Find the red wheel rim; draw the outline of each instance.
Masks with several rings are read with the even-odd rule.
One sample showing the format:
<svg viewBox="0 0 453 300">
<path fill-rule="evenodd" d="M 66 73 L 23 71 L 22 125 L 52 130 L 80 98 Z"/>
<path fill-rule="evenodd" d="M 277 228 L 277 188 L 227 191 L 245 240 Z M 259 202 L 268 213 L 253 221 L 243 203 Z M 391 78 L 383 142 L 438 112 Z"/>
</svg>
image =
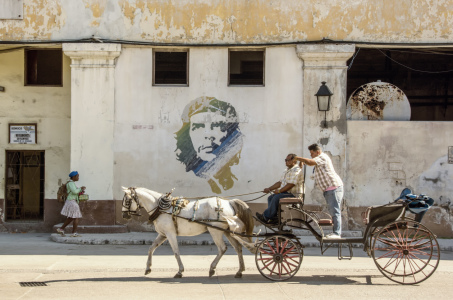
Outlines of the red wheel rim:
<svg viewBox="0 0 453 300">
<path fill-rule="evenodd" d="M 266 278 L 277 281 L 286 280 L 294 276 L 299 269 L 303 258 L 303 253 L 298 244 L 283 236 L 275 236 L 265 239 L 259 246 L 256 255 L 256 264 L 259 271 Z"/>
<path fill-rule="evenodd" d="M 382 274 L 391 280 L 403 284 L 413 284 L 421 282 L 430 277 L 437 268 L 440 258 L 440 251 L 438 243 L 435 237 L 429 229 L 415 221 L 409 220 L 404 220 L 391 223 L 381 229 L 374 239 L 372 255 L 376 265 Z"/>
</svg>

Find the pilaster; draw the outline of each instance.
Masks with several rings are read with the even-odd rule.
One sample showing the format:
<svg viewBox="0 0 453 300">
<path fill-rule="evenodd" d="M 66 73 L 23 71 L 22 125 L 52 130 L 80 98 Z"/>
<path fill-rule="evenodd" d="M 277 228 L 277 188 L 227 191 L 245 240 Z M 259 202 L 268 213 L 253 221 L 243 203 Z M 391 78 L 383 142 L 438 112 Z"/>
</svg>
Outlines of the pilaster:
<svg viewBox="0 0 453 300">
<path fill-rule="evenodd" d="M 354 53 L 355 49 L 355 45 L 351 44 L 305 44 L 297 46 L 296 51 L 298 56 L 303 62 L 303 101 L 304 105 L 303 122 L 303 148 L 305 157 L 310 157 L 307 147 L 314 143 L 318 143 L 323 147 L 324 151 L 329 153 L 333 160 L 334 165 L 341 178 L 345 179 L 346 161 L 346 144 L 347 132 L 346 113 L 347 61 Z M 330 110 L 326 113 L 318 111 L 316 94 L 323 80 L 333 93 Z M 313 181 L 307 178 L 307 184 L 313 186 Z M 324 127 L 324 120 L 326 114 L 327 127 Z"/>
<path fill-rule="evenodd" d="M 90 196 L 90 200 L 113 200 L 113 174 L 114 154 L 113 150 L 114 134 L 114 70 L 117 57 L 121 54 L 121 44 L 95 44 L 91 43 L 75 44 L 70 44 L 63 44 L 63 53 L 71 58 L 71 149 L 70 162 L 71 170 L 79 171 L 81 185 L 87 186 L 87 192 Z"/>
</svg>

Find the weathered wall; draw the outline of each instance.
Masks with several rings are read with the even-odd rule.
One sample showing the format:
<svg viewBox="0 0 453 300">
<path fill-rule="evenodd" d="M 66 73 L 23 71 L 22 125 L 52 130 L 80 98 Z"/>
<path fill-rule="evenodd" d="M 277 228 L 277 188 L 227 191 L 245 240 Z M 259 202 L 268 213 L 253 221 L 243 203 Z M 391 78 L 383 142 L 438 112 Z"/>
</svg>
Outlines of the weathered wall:
<svg viewBox="0 0 453 300">
<path fill-rule="evenodd" d="M 178 157 L 176 134 L 183 126 L 182 116 L 185 108 L 191 101 L 201 97 L 214 97 L 221 101 L 228 102 L 236 110 L 239 131 L 242 141 L 236 161 L 227 168 L 232 173 L 224 172 L 214 179 L 221 195 L 232 195 L 259 191 L 278 180 L 285 167 L 284 159 L 289 152 L 302 153 L 302 126 L 303 114 L 302 91 L 302 62 L 297 56 L 294 47 L 267 48 L 265 56 L 265 87 L 227 87 L 228 67 L 228 48 L 191 48 L 189 65 L 190 85 L 185 87 L 152 86 L 152 48 L 123 47 L 115 72 L 115 162 L 114 199 L 122 199 L 123 193 L 120 186 L 143 186 L 161 192 L 166 192 L 176 187 L 174 195 L 197 196 L 216 194 L 216 189 L 210 186 L 207 179 L 196 175 L 194 171 L 188 170 Z M 223 147 L 228 152 L 238 153 L 238 149 L 234 146 Z M 231 179 L 232 184 L 222 184 L 222 180 L 226 181 Z"/>
<path fill-rule="evenodd" d="M 448 148 L 451 144 L 451 122 L 362 121 L 348 121 L 348 155 L 347 160 L 348 168 L 345 183 L 345 198 L 348 207 L 364 207 L 389 203 L 398 197 L 404 187 L 412 188 L 413 193 L 430 195 L 434 200 L 437 207 L 430 210 L 424 222 L 429 222 L 429 227 L 434 226 L 437 233 L 443 236 L 449 236 L 453 235 L 452 215 L 451 211 L 453 190 L 453 164 L 448 164 L 447 158 Z M 360 216 L 355 216 L 356 221 Z"/>
<path fill-rule="evenodd" d="M 70 93 L 71 92 L 69 58 L 63 57 L 63 87 L 24 86 L 24 50 L 17 50 L 5 53 L 0 53 L 0 84 L 5 87 L 5 92 L 0 92 L 0 142 L 1 147 L 0 156 L 0 198 L 4 200 L 5 190 L 5 150 L 45 150 L 45 199 L 56 199 L 59 179 L 66 180 L 69 172 L 70 139 L 71 105 Z M 8 123 L 37 123 L 37 145 L 8 144 Z M 3 213 L 0 219 L 4 219 Z"/>
<path fill-rule="evenodd" d="M 425 0 L 421 1 L 403 0 L 377 0 L 360 1 L 338 0 L 307 1 L 291 0 L 270 1 L 262 0 L 247 1 L 237 0 L 224 1 L 188 0 L 169 1 L 153 0 L 122 0 L 118 1 L 98 0 L 84 0 L 80 1 L 66 0 L 24 0 L 23 20 L 0 20 L 0 40 L 53 40 L 89 38 L 93 35 L 108 39 L 119 39 L 167 43 L 264 43 L 320 40 L 325 37 L 335 40 L 381 42 L 451 42 L 453 35 L 453 3 L 448 0 Z"/>
</svg>

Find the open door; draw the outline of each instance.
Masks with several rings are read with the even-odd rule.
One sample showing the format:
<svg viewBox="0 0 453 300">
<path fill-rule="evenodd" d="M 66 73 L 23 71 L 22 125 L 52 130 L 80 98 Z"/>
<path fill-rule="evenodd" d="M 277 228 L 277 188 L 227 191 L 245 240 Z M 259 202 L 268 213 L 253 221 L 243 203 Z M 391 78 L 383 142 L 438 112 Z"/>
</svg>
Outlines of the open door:
<svg viewBox="0 0 453 300">
<path fill-rule="evenodd" d="M 32 151 L 28 150 L 20 151 L 16 151 L 6 150 L 6 172 L 5 177 L 6 181 L 5 198 L 6 221 L 23 220 L 21 221 L 43 220 L 44 210 L 44 151 Z"/>
</svg>

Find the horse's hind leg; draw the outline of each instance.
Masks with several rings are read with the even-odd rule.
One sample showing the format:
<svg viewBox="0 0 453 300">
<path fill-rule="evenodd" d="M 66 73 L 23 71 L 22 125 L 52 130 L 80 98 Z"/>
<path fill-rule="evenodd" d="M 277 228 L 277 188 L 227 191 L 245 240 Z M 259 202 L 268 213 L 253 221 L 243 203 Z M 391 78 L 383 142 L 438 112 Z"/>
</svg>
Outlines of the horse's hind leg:
<svg viewBox="0 0 453 300">
<path fill-rule="evenodd" d="M 146 266 L 145 275 L 148 275 L 151 271 L 152 257 L 153 253 L 166 239 L 165 235 L 159 234 L 150 247 L 148 253 L 148 258 Z"/>
<path fill-rule="evenodd" d="M 176 259 L 178 263 L 179 269 L 178 273 L 173 277 L 175 278 L 181 278 L 184 271 L 184 267 L 180 258 L 180 254 L 178 245 L 177 240 L 176 234 L 167 234 L 167 237 L 171 247 L 174 253 Z"/>
<path fill-rule="evenodd" d="M 218 254 L 214 260 L 211 264 L 210 270 L 209 273 L 209 277 L 213 276 L 215 274 L 215 270 L 218 263 L 221 258 L 226 251 L 227 250 L 227 246 L 226 246 L 224 241 L 223 240 L 223 236 L 224 232 L 215 229 L 209 228 L 208 229 L 208 230 L 212 237 L 218 249 Z"/>
<path fill-rule="evenodd" d="M 235 276 L 235 278 L 242 278 L 242 272 L 245 271 L 245 266 L 243 258 L 242 247 L 242 245 L 233 237 L 232 237 L 230 233 L 225 232 L 225 235 L 237 253 L 238 254 L 239 262 L 239 269 Z"/>
</svg>

